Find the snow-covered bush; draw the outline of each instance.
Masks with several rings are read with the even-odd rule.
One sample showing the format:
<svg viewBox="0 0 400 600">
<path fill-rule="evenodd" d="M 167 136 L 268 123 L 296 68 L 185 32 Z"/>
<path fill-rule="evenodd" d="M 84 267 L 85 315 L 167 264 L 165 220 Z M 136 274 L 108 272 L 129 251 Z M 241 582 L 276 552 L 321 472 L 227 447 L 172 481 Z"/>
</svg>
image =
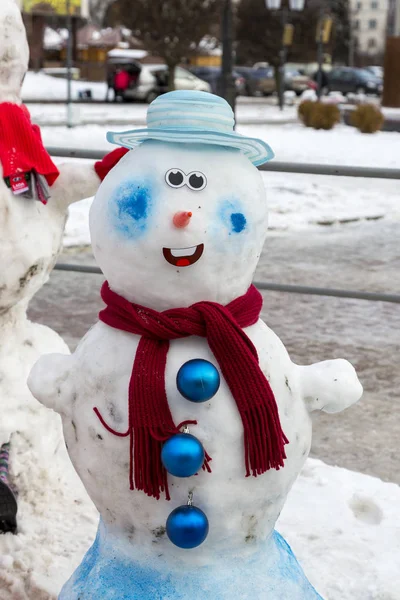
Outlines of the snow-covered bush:
<svg viewBox="0 0 400 600">
<path fill-rule="evenodd" d="M 338 106 L 334 103 L 321 102 L 321 101 L 316 102 L 309 100 L 300 103 L 298 110 L 298 115 L 300 119 L 307 127 L 311 127 L 315 129 L 323 129 L 328 130 L 333 128 L 340 121 L 341 115 Z"/>
<path fill-rule="evenodd" d="M 306 127 L 311 127 L 311 115 L 314 108 L 316 102 L 312 100 L 304 100 L 299 104 L 298 109 L 298 117 L 303 123 Z"/>
<path fill-rule="evenodd" d="M 310 120 L 310 126 L 315 129 L 319 129 L 330 130 L 340 121 L 341 115 L 340 111 L 337 105 L 330 103 L 316 102 L 313 107 L 311 111 Z"/>
<path fill-rule="evenodd" d="M 350 120 L 351 124 L 359 129 L 363 133 L 374 133 L 382 129 L 384 118 L 382 111 L 376 106 L 372 104 L 361 104 L 351 113 Z"/>
</svg>

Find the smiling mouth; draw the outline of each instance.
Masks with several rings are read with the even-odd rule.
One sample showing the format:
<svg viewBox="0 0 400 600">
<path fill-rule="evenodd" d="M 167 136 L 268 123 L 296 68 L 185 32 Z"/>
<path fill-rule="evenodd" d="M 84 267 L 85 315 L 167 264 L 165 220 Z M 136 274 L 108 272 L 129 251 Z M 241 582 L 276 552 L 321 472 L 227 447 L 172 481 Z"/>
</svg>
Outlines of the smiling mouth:
<svg viewBox="0 0 400 600">
<path fill-rule="evenodd" d="M 174 266 L 183 267 L 189 266 L 195 263 L 199 260 L 203 253 L 204 249 L 204 244 L 199 244 L 199 245 L 190 247 L 182 248 L 163 248 L 163 255 L 167 262 Z"/>
</svg>

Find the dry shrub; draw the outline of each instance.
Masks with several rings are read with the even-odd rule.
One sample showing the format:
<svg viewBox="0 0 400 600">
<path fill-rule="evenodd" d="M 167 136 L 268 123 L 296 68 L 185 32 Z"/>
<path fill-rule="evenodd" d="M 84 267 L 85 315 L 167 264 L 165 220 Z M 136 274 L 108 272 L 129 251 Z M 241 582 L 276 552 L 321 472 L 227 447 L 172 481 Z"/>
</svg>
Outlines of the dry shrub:
<svg viewBox="0 0 400 600">
<path fill-rule="evenodd" d="M 302 102 L 301 102 L 299 106 L 298 107 L 298 115 L 299 119 L 303 122 L 305 126 L 309 127 L 311 126 L 310 121 L 312 112 L 316 103 L 315 101 L 310 100 L 306 100 Z"/>
<path fill-rule="evenodd" d="M 326 103 L 311 101 L 304 101 L 299 105 L 298 112 L 299 117 L 304 124 L 308 127 L 312 127 L 316 129 L 323 129 L 328 130 L 333 128 L 340 120 L 340 110 L 334 103 Z"/>
<path fill-rule="evenodd" d="M 317 102 L 311 114 L 310 126 L 316 129 L 320 129 L 329 130 L 333 128 L 340 120 L 341 116 L 339 108 L 335 104 L 327 103 Z"/>
<path fill-rule="evenodd" d="M 359 129 L 363 133 L 374 133 L 378 131 L 382 128 L 384 121 L 384 117 L 381 111 L 377 106 L 370 104 L 359 105 L 351 114 L 350 119 L 351 124 Z"/>
</svg>

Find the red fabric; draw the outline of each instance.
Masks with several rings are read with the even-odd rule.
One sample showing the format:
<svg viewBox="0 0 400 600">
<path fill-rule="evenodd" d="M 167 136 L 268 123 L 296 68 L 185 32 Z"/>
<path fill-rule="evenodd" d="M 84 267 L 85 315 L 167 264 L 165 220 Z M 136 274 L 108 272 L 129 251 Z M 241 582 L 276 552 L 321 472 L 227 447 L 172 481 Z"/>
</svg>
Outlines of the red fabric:
<svg viewBox="0 0 400 600">
<path fill-rule="evenodd" d="M 102 182 L 109 172 L 121 159 L 130 149 L 124 148 L 118 148 L 105 155 L 101 161 L 97 161 L 94 166 L 96 173 Z"/>
<path fill-rule="evenodd" d="M 225 306 L 211 302 L 199 302 L 188 308 L 180 308 L 159 312 L 127 301 L 112 291 L 106 281 L 100 293 L 107 307 L 99 313 L 100 320 L 112 327 L 141 336 L 135 358 L 129 386 L 128 417 L 129 426 L 127 432 L 119 433 L 108 427 L 97 408 L 94 409 L 104 426 L 115 435 L 130 436 L 130 486 L 158 499 L 162 490 L 169 500 L 167 474 L 161 463 L 162 442 L 180 430 L 174 424 L 167 400 L 164 377 L 169 341 L 194 335 L 205 337 L 235 400 L 242 420 L 244 431 L 244 449 L 246 476 L 257 476 L 272 468 L 278 469 L 284 466 L 285 451 L 284 446 L 288 441 L 282 430 L 274 394 L 258 363 L 257 350 L 242 329 L 257 322 L 262 306 L 262 296 L 252 285 L 246 293 Z"/>
<path fill-rule="evenodd" d="M 27 108 L 11 103 L 0 103 L 0 162 L 2 166 L 4 178 L 23 173 L 27 173 L 33 170 L 45 176 L 50 187 L 58 177 L 59 172 L 43 145 L 39 127 L 31 124 Z"/>
<path fill-rule="evenodd" d="M 114 88 L 117 90 L 122 91 L 126 90 L 129 86 L 130 80 L 130 76 L 128 72 L 124 70 L 123 71 L 117 72 L 114 77 Z"/>
</svg>

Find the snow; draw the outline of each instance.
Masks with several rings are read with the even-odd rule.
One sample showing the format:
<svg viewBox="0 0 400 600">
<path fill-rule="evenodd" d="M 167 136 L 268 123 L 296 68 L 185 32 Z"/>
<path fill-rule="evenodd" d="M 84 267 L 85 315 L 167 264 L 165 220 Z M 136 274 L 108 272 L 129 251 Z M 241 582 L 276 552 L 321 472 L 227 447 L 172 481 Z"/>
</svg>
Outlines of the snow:
<svg viewBox="0 0 400 600">
<path fill-rule="evenodd" d="M 62 35 L 55 30 L 46 26 L 44 34 L 44 47 L 47 49 L 54 49 L 58 50 L 62 48 L 64 44 L 64 39 Z"/>
<path fill-rule="evenodd" d="M 400 600 L 400 575 L 396 565 L 400 552 L 400 527 L 397 508 L 400 497 L 400 488 L 395 484 L 382 482 L 378 479 L 337 467 L 330 467 L 315 459 L 308 459 L 299 478 L 293 487 L 276 528 L 288 540 L 311 582 L 326 600 Z"/>
<path fill-rule="evenodd" d="M 40 72 L 38 73 L 28 72 L 23 83 L 22 92 L 22 98 L 25 103 L 33 100 L 67 100 L 67 80 L 53 77 Z M 88 89 L 92 90 L 92 98 L 96 100 L 105 100 L 107 86 L 105 82 L 94 82 L 72 81 L 72 99 L 78 99 L 80 91 L 84 91 Z"/>
<path fill-rule="evenodd" d="M 108 52 L 108 58 L 131 58 L 139 60 L 147 56 L 148 52 L 138 49 L 116 49 L 112 50 Z"/>
</svg>

